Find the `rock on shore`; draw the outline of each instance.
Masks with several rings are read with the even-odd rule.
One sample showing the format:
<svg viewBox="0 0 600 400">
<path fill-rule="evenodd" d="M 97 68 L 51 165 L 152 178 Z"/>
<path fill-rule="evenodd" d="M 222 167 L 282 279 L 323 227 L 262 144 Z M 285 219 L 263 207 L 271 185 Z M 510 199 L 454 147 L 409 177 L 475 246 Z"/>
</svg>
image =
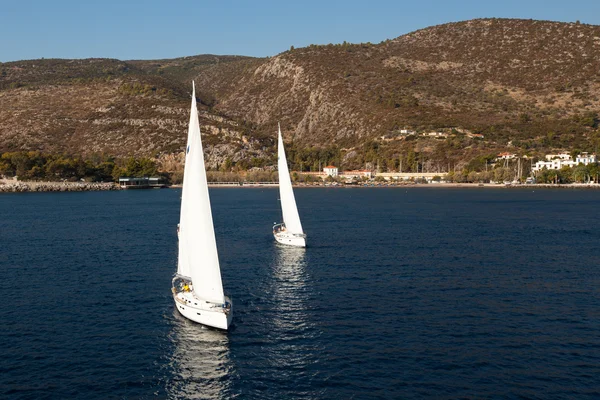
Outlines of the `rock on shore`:
<svg viewBox="0 0 600 400">
<path fill-rule="evenodd" d="M 91 191 L 121 190 L 121 188 L 117 185 L 113 183 L 101 183 L 79 182 L 23 182 L 11 180 L 0 180 L 0 192 L 68 192 Z"/>
</svg>

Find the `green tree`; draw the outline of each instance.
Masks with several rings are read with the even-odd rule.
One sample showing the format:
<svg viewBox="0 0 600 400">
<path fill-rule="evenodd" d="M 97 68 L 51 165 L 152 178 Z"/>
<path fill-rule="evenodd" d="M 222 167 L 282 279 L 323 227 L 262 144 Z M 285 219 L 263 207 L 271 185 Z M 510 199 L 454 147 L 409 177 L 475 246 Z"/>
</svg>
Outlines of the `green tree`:
<svg viewBox="0 0 600 400">
<path fill-rule="evenodd" d="M 415 169 L 416 161 L 416 154 L 412 148 L 411 148 L 404 159 L 406 160 L 406 166 L 403 165 L 403 170 L 409 172 L 416 172 L 416 167 Z"/>
<path fill-rule="evenodd" d="M 579 164 L 571 169 L 571 178 L 574 182 L 583 183 L 585 182 L 588 175 L 588 167 L 582 164 Z"/>
<path fill-rule="evenodd" d="M 587 172 L 590 179 L 596 183 L 598 183 L 598 176 L 600 172 L 600 169 L 597 163 L 592 163 L 587 166 Z"/>
<path fill-rule="evenodd" d="M 3 176 L 11 177 L 15 175 L 16 171 L 14 166 L 11 161 L 9 153 L 5 153 L 0 156 L 0 175 L 5 175 Z"/>
<path fill-rule="evenodd" d="M 119 178 L 122 177 L 126 176 L 126 170 L 122 168 L 117 165 L 115 165 L 112 172 L 113 181 L 118 182 Z"/>
</svg>

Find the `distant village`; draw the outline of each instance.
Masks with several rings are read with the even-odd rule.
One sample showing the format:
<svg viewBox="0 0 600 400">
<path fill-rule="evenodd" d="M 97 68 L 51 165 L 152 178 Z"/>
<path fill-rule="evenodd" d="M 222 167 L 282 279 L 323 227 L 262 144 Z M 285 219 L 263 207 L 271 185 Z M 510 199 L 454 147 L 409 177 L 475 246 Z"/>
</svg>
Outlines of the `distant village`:
<svg viewBox="0 0 600 400">
<path fill-rule="evenodd" d="M 368 169 L 340 171 L 335 165 L 328 165 L 318 172 L 292 172 L 297 177 L 308 177 L 325 181 L 333 181 L 342 182 L 347 184 L 368 181 L 405 182 L 409 181 L 427 183 L 444 183 L 454 181 L 453 179 L 448 179 L 448 173 L 432 172 L 380 172 Z M 521 180 L 517 179 L 497 181 L 490 179 L 488 183 L 526 183 L 531 184 L 536 183 L 536 176 L 546 171 L 556 171 L 581 166 L 598 165 L 597 155 L 584 152 L 576 155 L 575 160 L 570 153 L 563 152 L 555 154 L 546 154 L 544 160 L 537 161 L 534 165 L 532 158 L 527 156 L 519 156 L 513 153 L 501 152 L 489 166 L 494 169 L 497 165 L 508 167 L 510 162 L 518 162 L 518 168 L 522 169 L 521 164 L 531 159 L 531 175 Z M 597 177 L 587 176 L 587 183 L 597 183 Z"/>
</svg>

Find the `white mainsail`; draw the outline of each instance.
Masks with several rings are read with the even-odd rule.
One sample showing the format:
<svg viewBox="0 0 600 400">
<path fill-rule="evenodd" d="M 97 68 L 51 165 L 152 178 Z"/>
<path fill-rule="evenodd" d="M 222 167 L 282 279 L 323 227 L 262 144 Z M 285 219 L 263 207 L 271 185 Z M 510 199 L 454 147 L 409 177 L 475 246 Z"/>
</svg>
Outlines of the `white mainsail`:
<svg viewBox="0 0 600 400">
<path fill-rule="evenodd" d="M 197 297 L 207 301 L 220 304 L 224 303 L 224 296 L 222 284 L 207 182 L 195 93 L 195 86 L 193 92 L 185 161 L 179 230 L 179 247 L 178 274 L 192 279 L 193 290 Z"/>
<path fill-rule="evenodd" d="M 283 221 L 288 232 L 296 234 L 304 234 L 300 220 L 294 195 L 286 158 L 281 131 L 281 130 L 278 124 L 278 170 L 280 197 L 283 217 Z"/>
</svg>

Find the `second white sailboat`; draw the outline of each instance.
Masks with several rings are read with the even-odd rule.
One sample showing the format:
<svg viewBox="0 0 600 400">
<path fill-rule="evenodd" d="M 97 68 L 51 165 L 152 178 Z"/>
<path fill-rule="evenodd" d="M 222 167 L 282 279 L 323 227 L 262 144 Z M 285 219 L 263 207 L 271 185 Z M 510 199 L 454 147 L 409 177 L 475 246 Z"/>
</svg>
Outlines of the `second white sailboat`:
<svg viewBox="0 0 600 400">
<path fill-rule="evenodd" d="M 285 152 L 280 126 L 278 125 L 278 171 L 280 199 L 283 217 L 283 223 L 274 225 L 273 230 L 273 234 L 276 241 L 282 244 L 299 247 L 306 247 L 306 235 L 303 231 L 294 195 Z"/>
</svg>

